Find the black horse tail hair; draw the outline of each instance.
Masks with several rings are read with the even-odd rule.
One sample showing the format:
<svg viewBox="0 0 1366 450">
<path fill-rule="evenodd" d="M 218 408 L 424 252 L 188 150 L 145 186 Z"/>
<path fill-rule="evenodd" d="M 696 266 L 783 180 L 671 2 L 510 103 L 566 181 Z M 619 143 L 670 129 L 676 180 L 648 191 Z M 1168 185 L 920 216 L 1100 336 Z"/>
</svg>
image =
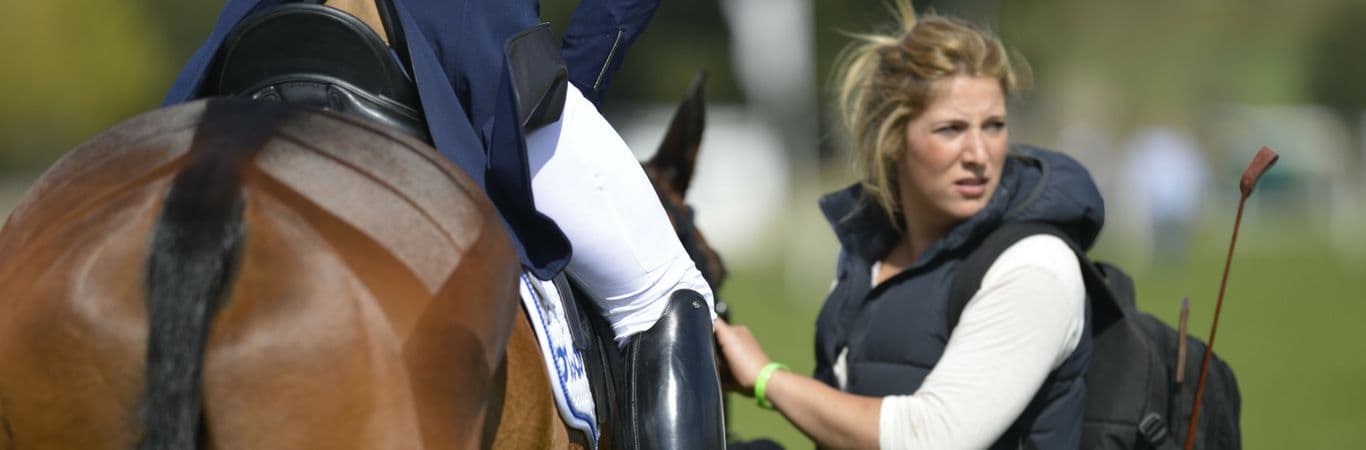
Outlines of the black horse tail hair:
<svg viewBox="0 0 1366 450">
<path fill-rule="evenodd" d="M 202 370 L 207 333 L 235 278 L 245 233 L 241 176 L 244 167 L 269 138 L 282 115 L 280 106 L 234 100 L 209 101 L 189 151 L 187 166 L 175 175 L 153 233 L 146 275 L 148 322 L 147 361 L 141 410 L 144 427 L 138 450 L 190 450 L 201 446 L 203 426 Z"/>
</svg>

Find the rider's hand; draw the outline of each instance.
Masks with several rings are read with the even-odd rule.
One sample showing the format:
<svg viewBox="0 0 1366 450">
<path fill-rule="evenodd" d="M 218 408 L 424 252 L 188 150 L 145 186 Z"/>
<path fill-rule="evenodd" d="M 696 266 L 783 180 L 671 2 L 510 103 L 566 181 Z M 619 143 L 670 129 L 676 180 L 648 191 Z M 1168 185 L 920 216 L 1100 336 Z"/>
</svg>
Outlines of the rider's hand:
<svg viewBox="0 0 1366 450">
<path fill-rule="evenodd" d="M 724 362 L 722 366 L 729 368 L 730 380 L 739 386 L 738 392 L 748 396 L 752 396 L 755 382 L 759 371 L 770 362 L 768 358 L 757 341 L 746 327 L 741 325 L 732 326 L 719 319 L 714 322 L 716 340 L 721 349 Z M 722 374 L 723 379 L 728 378 Z"/>
</svg>

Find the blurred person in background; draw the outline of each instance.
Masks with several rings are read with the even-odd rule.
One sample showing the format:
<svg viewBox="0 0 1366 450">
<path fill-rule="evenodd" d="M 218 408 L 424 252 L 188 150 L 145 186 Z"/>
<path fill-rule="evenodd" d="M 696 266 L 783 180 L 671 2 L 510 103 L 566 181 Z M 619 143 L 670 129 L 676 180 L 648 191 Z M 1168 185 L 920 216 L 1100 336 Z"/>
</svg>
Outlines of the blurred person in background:
<svg viewBox="0 0 1366 450">
<path fill-rule="evenodd" d="M 998 37 L 961 20 L 939 16 L 918 18 L 905 0 L 897 2 L 901 29 L 889 35 L 863 35 L 842 59 L 838 98 L 841 116 L 853 139 L 859 183 L 821 198 L 820 205 L 841 245 L 836 280 L 817 321 L 815 378 L 795 374 L 769 359 L 747 328 L 718 321 L 716 331 L 732 382 L 741 393 L 755 396 L 761 407 L 774 408 L 821 447 L 920 449 L 1034 448 L 1061 449 L 1079 448 L 1082 430 L 1084 378 L 1091 348 L 1085 288 L 1078 260 L 1067 241 L 1051 234 L 1029 235 L 1004 251 L 991 265 L 953 330 L 946 322 L 950 285 L 964 258 L 992 231 L 1009 222 L 1047 222 L 1065 231 L 1071 241 L 1087 249 L 1099 234 L 1104 214 L 1101 196 L 1084 167 L 1063 154 L 1008 143 L 1006 97 L 1026 82 L 1024 61 L 1012 61 Z"/>
<path fill-rule="evenodd" d="M 626 374 L 638 385 L 671 387 L 639 390 L 627 402 L 647 411 L 630 422 L 660 441 L 646 443 L 702 449 L 720 446 L 724 435 L 711 332 L 713 293 L 676 235 L 652 187 L 631 151 L 595 107 L 628 48 L 645 28 L 659 1 L 582 0 L 565 32 L 560 53 L 539 63 L 567 65 L 569 82 L 558 120 L 524 133 L 513 76 L 508 42 L 533 31 L 540 23 L 539 0 L 380 0 L 333 0 L 326 3 L 359 17 L 372 28 L 383 28 L 382 14 L 391 13 L 402 30 L 379 30 L 376 39 L 392 31 L 388 44 L 407 43 L 391 48 L 417 89 L 429 138 L 439 152 L 458 165 L 484 189 L 505 219 L 525 270 L 546 281 L 565 268 L 593 296 L 614 330 L 616 341 L 632 354 Z M 228 0 L 211 35 L 183 69 L 164 102 L 169 105 L 213 94 L 254 94 L 206 92 L 205 80 L 233 28 L 265 10 L 291 2 L 279 0 Z M 327 88 L 356 89 L 340 83 Z M 695 361 L 689 355 L 708 355 Z"/>
<path fill-rule="evenodd" d="M 1152 248 L 1151 262 L 1154 268 L 1171 268 L 1184 264 L 1189 253 L 1188 244 L 1204 193 L 1208 189 L 1210 174 L 1202 152 L 1192 135 L 1172 126 L 1151 126 L 1139 130 L 1130 139 L 1125 149 L 1122 185 L 1134 187 L 1124 190 L 1130 208 L 1134 209 L 1149 243 L 1141 248 Z"/>
</svg>

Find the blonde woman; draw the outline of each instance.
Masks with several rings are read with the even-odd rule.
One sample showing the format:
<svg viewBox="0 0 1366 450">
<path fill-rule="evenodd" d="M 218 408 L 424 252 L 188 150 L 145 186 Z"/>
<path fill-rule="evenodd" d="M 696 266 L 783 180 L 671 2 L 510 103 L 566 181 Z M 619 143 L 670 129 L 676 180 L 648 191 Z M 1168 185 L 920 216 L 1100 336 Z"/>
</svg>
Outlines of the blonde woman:
<svg viewBox="0 0 1366 450">
<path fill-rule="evenodd" d="M 815 378 L 797 375 L 769 359 L 746 328 L 718 322 L 716 333 L 734 382 L 763 405 L 776 409 L 821 447 L 920 449 L 1031 448 L 1066 449 L 1080 446 L 1084 398 L 1083 379 L 1091 348 L 1085 288 L 1078 262 L 1067 240 L 1051 234 L 1030 235 L 1014 244 L 991 263 L 983 280 L 951 330 L 946 319 L 950 286 L 963 259 L 994 229 L 1011 222 L 1047 222 L 1066 232 L 1067 239 L 1085 249 L 1094 241 L 1103 221 L 1103 201 L 1085 169 L 1061 154 L 1025 147 L 1008 148 L 1007 97 L 1020 85 L 1016 67 L 998 38 L 968 23 L 938 15 L 918 19 L 904 1 L 898 5 L 902 28 L 894 34 L 866 36 L 844 56 L 839 95 L 840 112 L 853 139 L 861 179 L 855 186 L 822 197 L 821 206 L 841 245 L 836 281 L 817 322 L 817 366 Z"/>
</svg>

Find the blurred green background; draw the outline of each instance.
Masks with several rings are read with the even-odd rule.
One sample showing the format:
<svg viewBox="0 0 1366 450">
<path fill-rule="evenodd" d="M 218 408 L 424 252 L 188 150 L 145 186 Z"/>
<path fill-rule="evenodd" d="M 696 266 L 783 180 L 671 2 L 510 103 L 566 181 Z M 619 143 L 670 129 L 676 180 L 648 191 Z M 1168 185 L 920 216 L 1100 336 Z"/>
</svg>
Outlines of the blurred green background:
<svg viewBox="0 0 1366 450">
<path fill-rule="evenodd" d="M 1137 278 L 1141 307 L 1173 323 L 1181 297 L 1192 298 L 1192 333 L 1206 337 L 1237 200 L 1236 178 L 1259 145 L 1271 145 L 1284 156 L 1250 204 L 1233 267 L 1216 350 L 1235 368 L 1242 391 L 1245 448 L 1366 448 L 1359 429 L 1366 421 L 1366 336 L 1359 325 L 1366 314 L 1366 240 L 1362 180 L 1366 117 L 1366 3 L 1360 0 L 1028 1 L 961 0 L 917 3 L 917 9 L 965 17 L 995 31 L 1030 63 L 1036 85 L 1011 103 L 1013 140 L 1061 149 L 1088 164 L 1107 198 L 1110 219 L 1093 256 L 1118 262 Z M 844 33 L 885 29 L 892 19 L 880 0 L 723 0 L 664 2 L 649 30 L 631 52 L 603 108 L 637 148 L 657 143 L 660 121 L 639 120 L 667 113 L 697 69 L 706 67 L 713 112 L 693 201 L 703 225 L 733 270 L 721 294 L 731 302 L 735 320 L 751 327 L 773 357 L 804 373 L 812 370 L 813 322 L 830 281 L 836 245 L 814 206 L 818 195 L 853 181 L 843 142 L 826 109 L 832 59 L 848 41 Z M 121 2 L 23 0 L 8 3 L 10 21 L 0 29 L 0 54 L 8 56 L 0 82 L 0 212 L 7 213 L 36 174 L 71 147 L 134 113 L 156 108 L 179 67 L 207 34 L 222 1 L 132 0 Z M 1136 163 L 1134 156 L 1158 144 L 1140 138 L 1155 129 L 1203 160 L 1200 180 L 1181 192 L 1199 208 L 1186 214 L 1189 234 L 1171 250 L 1152 226 L 1153 208 L 1141 191 L 1165 172 Z M 746 399 L 733 396 L 732 433 L 745 438 L 771 437 L 793 449 L 812 445 L 776 413 L 759 410 Z M 545 2 L 542 15 L 554 24 L 564 24 L 576 2 Z"/>
</svg>

